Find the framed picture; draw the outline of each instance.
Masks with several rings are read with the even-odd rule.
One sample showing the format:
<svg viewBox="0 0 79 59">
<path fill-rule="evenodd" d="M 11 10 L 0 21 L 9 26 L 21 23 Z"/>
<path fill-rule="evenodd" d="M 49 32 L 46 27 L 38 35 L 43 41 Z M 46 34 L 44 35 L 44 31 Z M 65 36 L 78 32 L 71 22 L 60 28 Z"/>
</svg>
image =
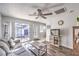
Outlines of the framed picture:
<svg viewBox="0 0 79 59">
<path fill-rule="evenodd" d="M 51 35 L 60 35 L 60 29 L 51 29 Z"/>
</svg>

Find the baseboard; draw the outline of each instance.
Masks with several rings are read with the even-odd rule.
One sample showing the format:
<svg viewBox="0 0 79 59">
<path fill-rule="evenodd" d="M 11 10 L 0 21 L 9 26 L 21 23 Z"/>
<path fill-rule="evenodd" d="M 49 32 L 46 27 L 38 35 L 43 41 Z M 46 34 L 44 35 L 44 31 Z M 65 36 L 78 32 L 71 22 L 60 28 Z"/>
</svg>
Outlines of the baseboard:
<svg viewBox="0 0 79 59">
<path fill-rule="evenodd" d="M 62 50 L 62 52 L 67 53 L 65 54 L 73 55 L 73 49 L 68 48 L 63 46 L 60 46 Z"/>
<path fill-rule="evenodd" d="M 51 45 L 51 47 L 57 50 L 58 50 L 68 56 L 72 56 L 73 54 L 73 50 L 69 48 L 63 46 L 57 47 L 53 45 Z"/>
<path fill-rule="evenodd" d="M 73 49 L 67 47 L 61 46 L 59 47 L 61 47 L 68 50 L 72 51 Z"/>
</svg>

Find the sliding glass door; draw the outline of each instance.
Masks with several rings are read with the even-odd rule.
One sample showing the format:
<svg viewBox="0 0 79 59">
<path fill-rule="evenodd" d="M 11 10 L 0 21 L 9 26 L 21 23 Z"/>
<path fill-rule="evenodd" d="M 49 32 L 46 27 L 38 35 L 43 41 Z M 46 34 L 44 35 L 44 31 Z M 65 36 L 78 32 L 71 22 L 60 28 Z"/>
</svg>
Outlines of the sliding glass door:
<svg viewBox="0 0 79 59">
<path fill-rule="evenodd" d="M 24 42 L 29 40 L 38 39 L 45 40 L 46 38 L 46 25 L 44 24 L 33 22 L 35 23 L 30 24 L 32 23 L 27 24 L 23 23 L 15 23 L 15 40 L 20 39 L 21 42 Z"/>
<path fill-rule="evenodd" d="M 23 24 L 19 23 L 15 23 L 15 35 L 16 39 L 20 39 L 21 42 L 25 42 L 25 41 L 29 40 L 29 26 L 30 25 L 26 24 L 21 23 Z"/>
<path fill-rule="evenodd" d="M 44 41 L 46 38 L 46 25 L 41 23 L 33 23 L 33 39 L 41 39 L 39 40 Z"/>
</svg>

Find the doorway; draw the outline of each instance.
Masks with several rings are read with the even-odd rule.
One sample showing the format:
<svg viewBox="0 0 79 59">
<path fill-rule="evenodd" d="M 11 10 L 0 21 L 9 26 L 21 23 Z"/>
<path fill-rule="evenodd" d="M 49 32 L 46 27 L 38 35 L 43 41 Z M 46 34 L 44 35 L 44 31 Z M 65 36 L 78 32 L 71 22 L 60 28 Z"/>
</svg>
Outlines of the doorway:
<svg viewBox="0 0 79 59">
<path fill-rule="evenodd" d="M 73 29 L 73 54 L 75 55 L 79 55 L 79 26 L 74 26 Z"/>
</svg>

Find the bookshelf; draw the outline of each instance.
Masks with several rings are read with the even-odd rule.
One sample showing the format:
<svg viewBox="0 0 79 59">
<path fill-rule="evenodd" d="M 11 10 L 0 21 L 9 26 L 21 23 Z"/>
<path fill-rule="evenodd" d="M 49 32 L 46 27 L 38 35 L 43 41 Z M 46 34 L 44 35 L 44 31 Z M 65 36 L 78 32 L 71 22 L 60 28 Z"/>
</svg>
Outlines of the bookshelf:
<svg viewBox="0 0 79 59">
<path fill-rule="evenodd" d="M 59 47 L 61 43 L 60 33 L 60 29 L 51 29 L 50 33 L 51 31 L 51 34 L 50 42 L 52 42 L 49 44 L 55 45 L 53 46 Z"/>
</svg>

